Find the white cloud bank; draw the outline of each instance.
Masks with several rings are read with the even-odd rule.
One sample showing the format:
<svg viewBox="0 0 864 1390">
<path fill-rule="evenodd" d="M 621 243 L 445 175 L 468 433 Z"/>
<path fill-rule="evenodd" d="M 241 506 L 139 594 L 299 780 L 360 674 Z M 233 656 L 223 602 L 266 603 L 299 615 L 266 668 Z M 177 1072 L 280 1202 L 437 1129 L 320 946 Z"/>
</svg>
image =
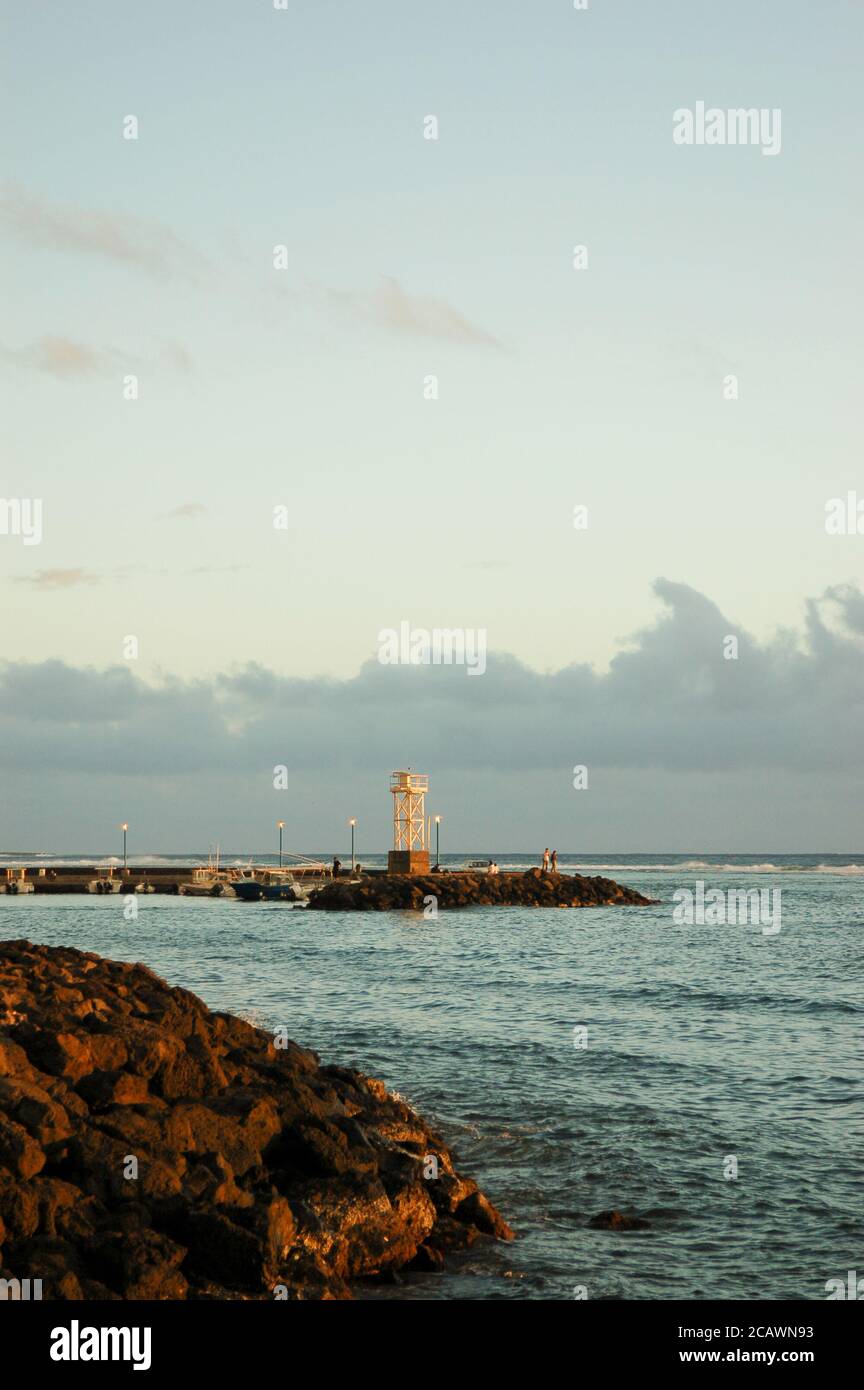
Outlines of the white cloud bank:
<svg viewBox="0 0 864 1390">
<path fill-rule="evenodd" d="M 552 796 L 558 819 L 600 806 L 572 790 L 570 772 L 576 763 L 589 767 L 589 787 L 607 792 L 606 823 L 616 825 L 613 786 L 619 786 L 621 825 L 650 824 L 654 845 L 672 847 L 666 828 L 679 823 L 683 809 L 669 804 L 673 787 L 688 789 L 695 835 L 699 835 L 699 808 L 704 798 L 704 825 L 717 826 L 708 804 L 721 787 L 730 807 L 756 796 L 761 817 L 773 817 L 761 844 L 774 843 L 787 822 L 781 783 L 805 778 L 799 791 L 812 816 L 788 821 L 790 834 L 817 836 L 815 849 L 840 842 L 864 767 L 864 596 L 856 587 L 833 588 L 807 606 L 803 634 L 780 633 L 771 643 L 758 644 L 723 616 L 713 603 L 686 585 L 661 580 L 655 588 L 667 611 L 655 625 L 637 634 L 604 674 L 577 663 L 550 674 L 533 672 L 508 655 L 490 654 L 485 677 L 470 682 L 458 667 L 382 667 L 373 659 L 351 680 L 291 678 L 254 665 L 206 679 L 148 684 L 127 665 L 96 672 L 53 661 L 34 664 L 7 662 L 0 670 L 0 765 L 35 816 L 59 776 L 75 787 L 84 823 L 106 823 L 100 779 L 112 779 L 126 805 L 134 796 L 145 824 L 170 784 L 174 803 L 202 803 L 202 787 L 219 783 L 219 794 L 238 807 L 233 826 L 250 813 L 270 825 L 273 766 L 284 763 L 305 807 L 311 835 L 343 811 L 319 804 L 355 784 L 386 814 L 385 777 L 393 767 L 412 765 L 430 773 L 470 818 L 471 794 L 495 787 L 494 800 L 484 811 L 492 830 L 534 824 L 537 797 Z M 727 636 L 738 635 L 738 659 L 723 658 Z M 2 832 L 21 844 L 8 806 Z M 845 849 L 861 836 L 849 825 Z"/>
</svg>

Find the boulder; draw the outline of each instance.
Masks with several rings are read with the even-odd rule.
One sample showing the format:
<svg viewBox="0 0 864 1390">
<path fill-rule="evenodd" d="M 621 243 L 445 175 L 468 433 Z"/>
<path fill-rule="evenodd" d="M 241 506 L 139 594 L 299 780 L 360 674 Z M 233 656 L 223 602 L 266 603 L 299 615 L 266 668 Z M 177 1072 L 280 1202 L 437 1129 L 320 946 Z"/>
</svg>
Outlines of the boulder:
<svg viewBox="0 0 864 1390">
<path fill-rule="evenodd" d="M 642 1218 L 631 1215 L 625 1214 L 616 1209 L 600 1212 L 589 1220 L 589 1228 L 600 1230 L 627 1231 L 650 1228 L 650 1222 Z"/>
</svg>

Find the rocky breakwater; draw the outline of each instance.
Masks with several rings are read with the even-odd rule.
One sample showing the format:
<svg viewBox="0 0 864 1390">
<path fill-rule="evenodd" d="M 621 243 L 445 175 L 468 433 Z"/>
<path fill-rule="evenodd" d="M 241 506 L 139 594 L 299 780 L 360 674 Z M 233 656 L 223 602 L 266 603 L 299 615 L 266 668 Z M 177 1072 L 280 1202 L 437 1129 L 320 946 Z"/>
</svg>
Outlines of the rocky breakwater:
<svg viewBox="0 0 864 1390">
<path fill-rule="evenodd" d="M 21 940 L 0 943 L 0 1279 L 41 1279 L 43 1299 L 346 1298 L 352 1280 L 398 1278 L 398 1271 L 437 1271 L 449 1252 L 513 1233 L 473 1180 L 460 1176 L 442 1140 L 408 1107 L 387 1092 L 382 1082 L 340 1066 L 321 1066 L 315 1053 L 227 1014 L 212 1013 L 195 995 L 167 984 L 143 965 L 124 964 L 72 949 L 44 947 Z"/>
<path fill-rule="evenodd" d="M 602 905 L 646 906 L 654 901 L 607 878 L 545 873 L 536 867 L 524 873 L 482 874 L 458 873 L 431 874 L 423 876 L 386 876 L 334 881 L 311 895 L 308 908 L 325 910 L 421 910 L 430 897 L 435 899 L 440 909 L 476 906 L 567 907 L 594 907 Z"/>
</svg>

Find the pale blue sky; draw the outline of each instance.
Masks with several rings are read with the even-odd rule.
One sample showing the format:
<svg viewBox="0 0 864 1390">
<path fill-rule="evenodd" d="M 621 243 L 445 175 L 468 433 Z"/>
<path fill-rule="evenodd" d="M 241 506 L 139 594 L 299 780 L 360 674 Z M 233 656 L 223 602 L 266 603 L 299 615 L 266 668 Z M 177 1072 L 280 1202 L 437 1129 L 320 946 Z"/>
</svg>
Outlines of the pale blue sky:
<svg viewBox="0 0 864 1390">
<path fill-rule="evenodd" d="M 490 644 L 545 670 L 579 657 L 604 663 L 626 635 L 657 612 L 649 587 L 659 573 L 693 584 L 757 634 L 800 621 L 802 599 L 861 573 L 861 543 L 824 536 L 824 500 L 863 483 L 857 427 L 860 253 L 855 158 L 860 116 L 861 9 L 847 3 L 645 3 L 435 5 L 314 3 L 96 3 L 73 8 L 38 2 L 7 13 L 6 167 L 15 196 L 38 200 L 34 218 L 79 209 L 153 222 L 183 243 L 163 278 L 112 257 L 6 240 L 12 304 L 3 329 L 13 420 L 5 494 L 45 497 L 45 541 L 40 548 L 3 547 L 5 626 L 27 656 L 112 661 L 126 632 L 141 636 L 143 664 L 189 673 L 252 657 L 297 673 L 351 674 L 374 649 L 377 630 L 400 621 L 487 628 Z M 782 107 L 783 147 L 777 159 L 750 148 L 675 148 L 672 110 L 697 102 Z M 381 277 L 393 277 L 410 297 L 441 299 L 502 347 L 394 331 L 368 318 Z M 58 378 L 21 362 L 35 341 L 57 335 L 102 353 L 97 369 Z M 15 579 L 48 568 L 85 568 L 99 583 L 44 592 Z M 401 533 L 421 549 L 408 581 L 397 581 Z M 297 511 L 292 535 L 272 532 L 272 505 L 285 500 Z M 153 520 L 188 502 L 208 507 L 197 520 Z M 141 399 L 122 401 L 123 371 L 139 371 Z M 573 532 L 573 503 L 590 505 L 590 531 Z M 725 373 L 740 376 L 740 400 L 721 399 Z M 570 268 L 575 242 L 589 245 L 589 270 Z M 124 115 L 139 116 L 139 141 L 120 138 Z M 273 244 L 288 245 L 289 269 L 271 269 Z M 440 400 L 422 399 L 426 374 L 439 375 Z M 422 139 L 424 115 L 440 120 L 439 141 Z M 274 650 L 272 620 L 298 634 Z"/>
<path fill-rule="evenodd" d="M 142 844 L 268 843 L 274 803 L 272 765 L 284 761 L 302 782 L 306 846 L 327 843 L 350 811 L 380 819 L 386 839 L 386 773 L 426 758 L 454 842 L 475 843 L 472 807 L 482 795 L 491 843 L 544 835 L 548 802 L 560 845 L 854 847 L 860 766 L 836 759 L 828 730 L 848 741 L 860 718 L 863 536 L 827 536 L 827 501 L 854 489 L 864 498 L 860 449 L 862 8 L 845 0 L 593 1 L 584 13 L 568 3 L 291 3 L 284 13 L 265 0 L 5 6 L 3 108 L 4 187 L 0 219 L 7 312 L 0 332 L 8 448 L 0 496 L 44 499 L 44 543 L 0 535 L 3 658 L 0 687 L 15 815 L 3 835 L 57 846 L 84 805 L 89 843 L 128 817 Z M 497 654 L 485 680 L 403 687 L 369 666 L 380 630 L 407 620 L 414 626 L 484 628 Z M 676 147 L 672 112 L 704 100 L 709 106 L 781 108 L 783 148 Z M 584 663 L 603 674 L 623 639 L 642 634 L 607 678 L 511 681 L 512 657 L 538 673 Z M 741 663 L 718 655 L 725 631 L 753 635 Z M 594 768 L 590 803 L 574 796 L 569 772 L 575 762 Z M 809 601 L 833 589 L 795 654 Z M 240 701 L 225 674 L 259 662 Z M 140 399 L 122 399 L 123 375 L 139 376 Z M 740 400 L 723 400 L 723 377 L 739 377 Z M 288 532 L 272 528 L 273 506 L 287 504 Z M 572 269 L 573 245 L 588 245 L 588 269 Z M 121 641 L 134 634 L 140 658 L 124 663 Z M 575 504 L 589 506 L 589 530 L 572 525 Z M 122 138 L 124 117 L 140 120 L 139 140 Z M 288 269 L 274 270 L 273 246 L 287 246 Z M 368 805 L 355 799 L 353 778 L 368 779 Z M 424 117 L 437 117 L 439 138 L 423 139 Z M 426 377 L 439 378 L 439 400 L 424 399 Z"/>
</svg>

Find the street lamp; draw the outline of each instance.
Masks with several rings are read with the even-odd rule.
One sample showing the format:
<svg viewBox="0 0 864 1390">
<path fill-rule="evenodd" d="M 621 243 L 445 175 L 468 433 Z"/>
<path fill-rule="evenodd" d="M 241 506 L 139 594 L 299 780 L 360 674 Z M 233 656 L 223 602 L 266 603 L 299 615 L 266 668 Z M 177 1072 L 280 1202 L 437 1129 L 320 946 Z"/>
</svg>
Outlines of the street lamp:
<svg viewBox="0 0 864 1390">
<path fill-rule="evenodd" d="M 355 870 L 355 836 L 356 818 L 351 818 L 349 822 L 351 829 L 351 858 L 352 876 Z"/>
<path fill-rule="evenodd" d="M 123 863 L 124 873 L 127 869 L 127 841 L 128 823 L 123 823 L 121 827 L 123 834 Z"/>
<path fill-rule="evenodd" d="M 280 820 L 277 824 L 279 832 L 279 866 L 282 867 L 283 863 L 283 832 L 285 823 Z"/>
<path fill-rule="evenodd" d="M 441 815 L 435 815 L 436 835 L 436 862 L 440 868 L 440 825 L 442 817 Z"/>
</svg>

